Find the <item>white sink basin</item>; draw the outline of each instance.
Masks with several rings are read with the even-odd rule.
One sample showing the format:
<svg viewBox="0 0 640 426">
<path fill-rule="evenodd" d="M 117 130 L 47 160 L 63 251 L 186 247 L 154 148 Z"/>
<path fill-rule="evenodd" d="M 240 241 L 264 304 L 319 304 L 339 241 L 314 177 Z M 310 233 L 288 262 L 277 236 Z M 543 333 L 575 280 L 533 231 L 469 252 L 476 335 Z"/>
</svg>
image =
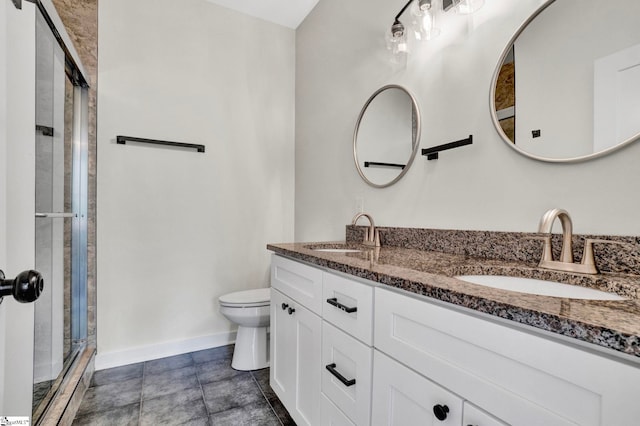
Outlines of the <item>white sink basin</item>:
<svg viewBox="0 0 640 426">
<path fill-rule="evenodd" d="M 601 300 L 625 300 L 627 299 L 616 294 L 575 285 L 566 284 L 550 281 L 526 278 L 492 275 L 464 275 L 455 277 L 455 278 L 468 282 L 489 287 L 523 293 L 547 296 L 578 299 Z"/>
<path fill-rule="evenodd" d="M 322 252 L 339 253 L 358 253 L 362 251 L 363 250 L 352 249 L 332 248 L 321 248 L 312 250 Z"/>
</svg>

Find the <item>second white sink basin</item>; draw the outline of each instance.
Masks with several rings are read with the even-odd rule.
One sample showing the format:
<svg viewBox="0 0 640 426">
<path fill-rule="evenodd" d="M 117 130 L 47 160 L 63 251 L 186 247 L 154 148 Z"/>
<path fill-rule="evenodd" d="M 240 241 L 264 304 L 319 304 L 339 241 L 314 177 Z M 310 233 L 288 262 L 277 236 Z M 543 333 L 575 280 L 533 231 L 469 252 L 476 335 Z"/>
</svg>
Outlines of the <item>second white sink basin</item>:
<svg viewBox="0 0 640 426">
<path fill-rule="evenodd" d="M 627 299 L 619 295 L 576 285 L 565 284 L 557 282 L 526 278 L 494 275 L 464 275 L 455 277 L 455 278 L 468 282 L 489 287 L 517 292 L 531 294 L 547 296 L 578 299 L 601 300 L 625 300 Z"/>
</svg>

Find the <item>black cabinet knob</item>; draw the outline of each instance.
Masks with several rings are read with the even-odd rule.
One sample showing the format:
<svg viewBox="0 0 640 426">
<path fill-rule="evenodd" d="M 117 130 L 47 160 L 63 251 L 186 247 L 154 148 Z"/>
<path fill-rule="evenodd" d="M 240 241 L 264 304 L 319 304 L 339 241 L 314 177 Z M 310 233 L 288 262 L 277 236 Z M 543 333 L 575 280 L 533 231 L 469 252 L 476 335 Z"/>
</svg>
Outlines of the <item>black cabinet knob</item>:
<svg viewBox="0 0 640 426">
<path fill-rule="evenodd" d="M 448 406 L 438 404 L 433 407 L 433 412 L 435 416 L 438 420 L 443 421 L 447 418 L 447 414 L 449 410 Z"/>
<path fill-rule="evenodd" d="M 282 306 L 282 310 L 286 310 L 286 309 L 289 305 L 285 303 L 282 303 L 281 308 Z"/>
<path fill-rule="evenodd" d="M 37 271 L 33 270 L 24 271 L 19 274 L 13 279 L 5 279 L 4 273 L 0 270 L 0 302 L 3 296 L 13 296 L 16 301 L 23 303 L 27 303 L 35 301 L 40 295 L 43 290 L 44 285 L 44 281 L 41 274 Z"/>
<path fill-rule="evenodd" d="M 295 311 L 295 309 L 291 307 L 289 307 L 288 310 L 289 315 L 292 315 Z"/>
</svg>

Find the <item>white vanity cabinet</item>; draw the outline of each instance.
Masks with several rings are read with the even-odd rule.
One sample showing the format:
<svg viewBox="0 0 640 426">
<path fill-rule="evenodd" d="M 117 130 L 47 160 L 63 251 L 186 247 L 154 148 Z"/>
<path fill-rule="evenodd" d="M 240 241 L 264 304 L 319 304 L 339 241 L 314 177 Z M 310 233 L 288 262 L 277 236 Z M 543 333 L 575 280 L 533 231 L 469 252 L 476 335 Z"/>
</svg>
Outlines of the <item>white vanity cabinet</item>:
<svg viewBox="0 0 640 426">
<path fill-rule="evenodd" d="M 368 425 L 543 426 L 623 426 L 640 424 L 640 366 L 574 344 L 569 340 L 565 343 L 519 326 L 452 305 L 372 283 L 363 282 L 275 255 L 272 262 L 271 338 L 271 385 L 298 425 L 364 426 Z"/>
<path fill-rule="evenodd" d="M 320 377 L 322 320 L 318 314 L 320 310 L 319 302 L 322 295 L 322 272 L 317 269 L 279 257 L 274 256 L 272 260 L 271 281 L 273 289 L 271 294 L 270 353 L 271 357 L 270 378 L 271 387 L 285 406 L 296 423 L 300 426 L 307 425 L 314 426 L 320 423 Z M 316 308 L 315 312 L 304 303 Z"/>
<path fill-rule="evenodd" d="M 375 293 L 374 343 L 376 348 L 433 382 L 455 394 L 506 424 L 536 426 L 574 425 L 587 426 L 606 426 L 638 424 L 640 406 L 637 402 L 640 391 L 640 368 L 524 331 L 481 318 L 458 309 L 377 287 Z M 374 362 L 374 396 L 379 385 L 376 358 Z M 379 400 L 374 400 L 374 408 L 383 403 Z"/>
</svg>

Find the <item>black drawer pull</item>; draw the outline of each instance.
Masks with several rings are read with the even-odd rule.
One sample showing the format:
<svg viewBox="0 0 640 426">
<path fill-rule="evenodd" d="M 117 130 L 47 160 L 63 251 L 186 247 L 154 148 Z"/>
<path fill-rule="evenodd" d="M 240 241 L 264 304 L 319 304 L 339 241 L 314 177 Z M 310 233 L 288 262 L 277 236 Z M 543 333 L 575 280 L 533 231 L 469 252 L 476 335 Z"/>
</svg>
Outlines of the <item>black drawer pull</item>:
<svg viewBox="0 0 640 426">
<path fill-rule="evenodd" d="M 289 307 L 289 305 L 285 303 L 281 303 L 283 304 L 281 306 L 282 310 L 286 310 L 287 307 Z"/>
<path fill-rule="evenodd" d="M 348 307 L 342 304 L 337 301 L 337 298 L 331 298 L 327 299 L 327 303 L 328 303 L 347 313 L 352 313 L 357 312 L 357 307 Z"/>
<path fill-rule="evenodd" d="M 346 386 L 348 387 L 356 384 L 356 378 L 348 380 L 338 372 L 335 368 L 336 368 L 336 364 L 335 363 L 331 363 L 331 364 L 326 365 L 326 369 L 334 376 Z"/>
<path fill-rule="evenodd" d="M 288 314 L 291 315 L 295 312 L 295 308 L 289 307 L 288 310 Z"/>
</svg>

